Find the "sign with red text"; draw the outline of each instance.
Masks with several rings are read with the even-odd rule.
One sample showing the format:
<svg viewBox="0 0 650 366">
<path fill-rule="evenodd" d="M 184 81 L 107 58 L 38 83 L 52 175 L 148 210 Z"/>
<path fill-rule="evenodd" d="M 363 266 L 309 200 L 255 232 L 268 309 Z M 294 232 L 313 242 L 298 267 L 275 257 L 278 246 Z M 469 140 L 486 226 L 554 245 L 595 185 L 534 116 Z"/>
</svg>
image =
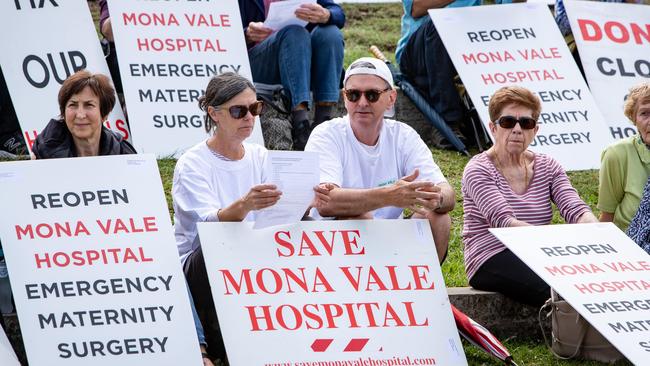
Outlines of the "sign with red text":
<svg viewBox="0 0 650 366">
<path fill-rule="evenodd" d="M 366 220 L 362 221 L 315 221 L 251 231 L 251 223 L 199 223 L 198 227 L 209 279 L 230 364 L 236 366 L 281 364 L 430 365 L 468 365 L 454 322 L 428 222 L 424 220 Z"/>
<path fill-rule="evenodd" d="M 14 1 L 0 1 L 0 65 L 26 142 L 31 152 L 31 146 L 36 137 L 52 118 L 59 118 L 58 93 L 63 82 L 68 76 L 81 69 L 110 76 L 86 0 L 52 0 L 44 1 L 16 0 Z M 120 105 L 117 102 L 104 124 L 129 140 L 130 134 Z"/>
<path fill-rule="evenodd" d="M 177 156 L 207 137 L 204 119 L 206 113 L 198 108 L 198 98 L 202 96 L 211 77 L 226 72 L 234 72 L 252 79 L 237 0 L 222 0 L 209 2 L 186 0 L 169 2 L 117 0 L 109 0 L 108 2 L 128 112 L 134 137 L 135 146 L 139 152 L 155 153 L 159 156 Z M 260 121 L 256 118 L 255 127 L 249 141 L 263 145 Z"/>
<path fill-rule="evenodd" d="M 437 9 L 428 11 L 483 123 L 487 127 L 490 121 L 488 106 L 489 99 L 496 90 L 504 86 L 517 85 L 527 88 L 538 95 L 542 103 L 542 111 L 539 117 L 539 130 L 529 147 L 533 151 L 548 154 L 560 162 L 565 170 L 593 169 L 600 166 L 600 153 L 611 141 L 610 133 L 583 79 L 547 6 L 541 3 L 499 5 Z"/>
<path fill-rule="evenodd" d="M 650 256 L 612 223 L 535 226 L 511 228 L 488 229 L 506 246 L 556 291 L 623 354 L 636 365 L 646 365 L 650 349 L 650 321 L 648 317 L 650 305 Z"/>
<path fill-rule="evenodd" d="M 4 366 L 21 366 L 6 335 L 1 326 L 0 329 L 0 364 Z"/>
<path fill-rule="evenodd" d="M 0 189 L 3 193 L 3 203 L 12 209 L 0 211 L 0 233 L 28 360 L 33 365 L 202 365 L 188 294 L 173 235 L 171 222 L 156 162 L 153 155 L 122 155 L 101 157 L 8 162 L 0 164 Z"/>
<path fill-rule="evenodd" d="M 650 6 L 634 4 L 598 2 L 566 1 L 565 6 L 575 40 L 578 47 L 581 62 L 592 93 L 609 126 L 612 137 L 618 139 L 634 135 L 637 130 L 623 113 L 623 106 L 629 90 L 633 86 L 650 81 L 650 58 L 648 57 L 650 48 Z"/>
</svg>

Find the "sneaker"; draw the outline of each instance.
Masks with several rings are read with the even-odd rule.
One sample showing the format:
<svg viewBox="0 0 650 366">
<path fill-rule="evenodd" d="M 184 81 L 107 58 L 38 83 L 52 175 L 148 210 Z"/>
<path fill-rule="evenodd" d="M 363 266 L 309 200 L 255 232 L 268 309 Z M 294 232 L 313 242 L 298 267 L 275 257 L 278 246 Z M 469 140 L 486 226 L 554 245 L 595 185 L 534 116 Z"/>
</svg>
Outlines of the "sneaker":
<svg viewBox="0 0 650 366">
<path fill-rule="evenodd" d="M 431 138 L 431 142 L 433 146 L 439 149 L 453 149 L 453 146 L 444 136 L 437 128 L 433 127 L 432 129 Z"/>
<path fill-rule="evenodd" d="M 308 119 L 294 123 L 292 128 L 293 150 L 303 151 L 308 140 L 311 130 Z"/>
<path fill-rule="evenodd" d="M 0 137 L 0 150 L 10 154 L 17 155 L 27 155 L 27 149 L 23 138 L 20 132 L 16 130 L 16 132 L 1 136 Z"/>
</svg>

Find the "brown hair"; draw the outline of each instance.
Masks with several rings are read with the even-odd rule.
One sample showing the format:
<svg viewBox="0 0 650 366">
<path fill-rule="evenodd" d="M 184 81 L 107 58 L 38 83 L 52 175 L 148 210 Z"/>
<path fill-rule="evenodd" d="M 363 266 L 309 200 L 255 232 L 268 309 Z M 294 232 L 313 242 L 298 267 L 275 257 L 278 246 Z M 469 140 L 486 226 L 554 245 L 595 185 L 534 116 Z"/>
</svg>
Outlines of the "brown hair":
<svg viewBox="0 0 650 366">
<path fill-rule="evenodd" d="M 534 119 L 538 119 L 541 111 L 541 103 L 539 98 L 528 89 L 518 86 L 507 86 L 501 88 L 494 92 L 490 99 L 488 108 L 491 121 L 495 121 L 499 118 L 502 111 L 505 107 L 512 104 L 525 107 L 532 110 L 532 116 Z"/>
<path fill-rule="evenodd" d="M 93 74 L 86 70 L 80 70 L 70 76 L 64 81 L 58 94 L 58 100 L 61 118 L 64 118 L 66 105 L 72 96 L 79 93 L 88 86 L 98 98 L 101 117 L 106 118 L 115 105 L 116 100 L 115 95 L 115 90 L 109 78 L 105 75 L 97 73 Z"/>
<path fill-rule="evenodd" d="M 627 118 L 636 126 L 636 113 L 639 106 L 641 104 L 650 102 L 650 83 L 646 82 L 635 86 L 631 88 L 625 101 L 624 108 L 624 113 Z"/>
</svg>

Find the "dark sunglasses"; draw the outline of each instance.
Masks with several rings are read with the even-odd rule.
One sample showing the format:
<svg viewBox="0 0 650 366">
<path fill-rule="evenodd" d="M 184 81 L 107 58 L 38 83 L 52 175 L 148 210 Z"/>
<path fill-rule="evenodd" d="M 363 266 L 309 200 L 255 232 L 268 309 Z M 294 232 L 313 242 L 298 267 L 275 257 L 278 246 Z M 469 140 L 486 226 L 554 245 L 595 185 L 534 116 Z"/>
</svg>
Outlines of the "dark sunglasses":
<svg viewBox="0 0 650 366">
<path fill-rule="evenodd" d="M 228 110 L 231 117 L 235 119 L 241 119 L 245 117 L 250 110 L 251 115 L 256 116 L 261 115 L 264 105 L 263 101 L 257 101 L 248 106 L 242 105 L 234 105 L 229 107 Z"/>
<path fill-rule="evenodd" d="M 534 118 L 528 117 L 521 117 L 518 119 L 512 116 L 503 116 L 498 119 L 495 123 L 506 129 L 510 129 L 514 128 L 517 123 L 519 123 L 520 127 L 526 130 L 535 128 L 537 122 Z"/>
<path fill-rule="evenodd" d="M 378 101 L 382 93 L 392 90 L 391 88 L 387 88 L 383 90 L 378 90 L 372 89 L 363 91 L 355 89 L 348 89 L 344 90 L 344 94 L 349 101 L 353 103 L 359 101 L 362 95 L 364 95 L 367 101 L 371 103 L 374 103 Z"/>
</svg>

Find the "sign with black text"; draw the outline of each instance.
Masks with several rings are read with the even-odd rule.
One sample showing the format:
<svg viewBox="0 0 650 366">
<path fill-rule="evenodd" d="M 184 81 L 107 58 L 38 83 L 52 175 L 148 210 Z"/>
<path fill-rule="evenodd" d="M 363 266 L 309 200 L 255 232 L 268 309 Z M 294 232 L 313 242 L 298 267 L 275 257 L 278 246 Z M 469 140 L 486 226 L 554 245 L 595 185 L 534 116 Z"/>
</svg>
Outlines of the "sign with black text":
<svg viewBox="0 0 650 366">
<path fill-rule="evenodd" d="M 178 156 L 186 150 L 207 137 L 204 121 L 205 113 L 198 108 L 198 99 L 205 93 L 204 89 L 212 76 L 226 72 L 234 72 L 252 79 L 237 0 L 225 0 L 205 2 L 186 0 L 169 2 L 108 0 L 124 90 L 135 145 L 139 152 L 155 153 L 159 156 Z M 260 121 L 256 118 L 255 127 L 249 141 L 263 145 Z"/>
<path fill-rule="evenodd" d="M 319 364 L 356 365 L 467 365 L 452 314 L 428 221 L 414 220 L 316 221 L 252 230 L 251 223 L 199 223 L 198 227 L 208 275 L 230 364 L 234 366 Z"/>
<path fill-rule="evenodd" d="M 565 170 L 595 169 L 600 166 L 600 152 L 612 141 L 608 129 L 583 79 L 547 6 L 541 2 L 456 8 L 430 9 L 429 13 L 484 125 L 490 122 L 488 107 L 489 100 L 494 91 L 504 86 L 517 85 L 527 88 L 538 95 L 542 103 L 542 111 L 538 120 L 539 130 L 529 148 L 534 151 L 550 155 L 561 163 Z"/>
<path fill-rule="evenodd" d="M 0 163 L 0 189 L 3 193 L 3 203 L 11 210 L 0 210 L 0 233 L 28 360 L 31 365 L 202 365 L 198 342 L 185 281 L 173 236 L 171 223 L 156 162 L 153 155 L 123 155 L 117 156 L 9 162 Z"/>
<path fill-rule="evenodd" d="M 565 6 L 587 80 L 593 95 L 608 124 L 612 137 L 618 139 L 634 135 L 637 130 L 623 113 L 623 106 L 629 90 L 632 86 L 650 81 L 650 6 L 646 5 L 587 1 L 566 1 Z"/>
<path fill-rule="evenodd" d="M 646 365 L 650 349 L 650 321 L 648 317 L 650 309 L 650 256 L 612 223 L 535 226 L 489 229 L 494 235 L 538 275 L 553 288 L 579 313 L 635 365 Z"/>
<path fill-rule="evenodd" d="M 0 65 L 26 142 L 30 150 L 34 140 L 51 119 L 59 117 L 58 93 L 63 82 L 69 76 L 82 68 L 94 73 L 102 73 L 110 78 L 110 73 L 102 52 L 87 1 L 83 0 L 50 0 L 44 1 L 17 0 L 13 1 L 0 1 Z M 105 125 L 130 140 L 130 133 L 120 105 L 117 103 L 109 115 Z"/>
</svg>

